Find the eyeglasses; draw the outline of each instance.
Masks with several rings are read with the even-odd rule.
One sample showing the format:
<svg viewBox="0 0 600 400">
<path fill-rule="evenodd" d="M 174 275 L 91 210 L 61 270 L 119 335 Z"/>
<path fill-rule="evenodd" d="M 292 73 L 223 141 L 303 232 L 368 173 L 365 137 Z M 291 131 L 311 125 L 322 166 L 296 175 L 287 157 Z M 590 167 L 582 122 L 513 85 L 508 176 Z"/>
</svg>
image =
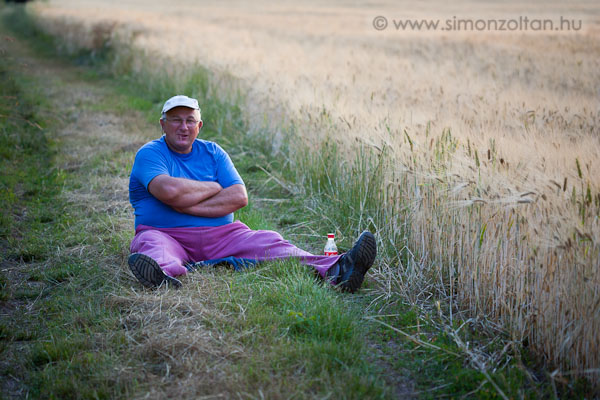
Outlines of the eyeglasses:
<svg viewBox="0 0 600 400">
<path fill-rule="evenodd" d="M 180 118 L 176 117 L 174 118 L 165 118 L 166 121 L 170 124 L 175 127 L 179 127 L 184 121 L 188 128 L 194 128 L 200 121 L 191 118 L 184 120 Z"/>
</svg>

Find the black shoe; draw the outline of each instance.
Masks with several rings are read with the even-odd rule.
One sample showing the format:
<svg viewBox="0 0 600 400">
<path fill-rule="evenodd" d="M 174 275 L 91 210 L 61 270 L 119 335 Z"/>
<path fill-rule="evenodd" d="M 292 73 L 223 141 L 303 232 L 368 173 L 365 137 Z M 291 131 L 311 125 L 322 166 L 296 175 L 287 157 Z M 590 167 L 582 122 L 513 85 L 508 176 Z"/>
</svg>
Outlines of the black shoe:
<svg viewBox="0 0 600 400">
<path fill-rule="evenodd" d="M 177 279 L 166 275 L 155 260 L 148 256 L 140 253 L 134 253 L 129 256 L 128 261 L 129 266 L 134 276 L 146 287 L 151 288 L 155 288 L 159 286 L 164 282 L 177 288 L 181 287 L 182 283 Z"/>
<path fill-rule="evenodd" d="M 374 262 L 377 253 L 375 237 L 371 232 L 364 231 L 355 243 L 351 250 L 343 254 L 338 262 L 340 267 L 339 277 L 337 280 L 338 287 L 343 291 L 347 291 L 353 293 L 361 287 L 365 275 Z"/>
</svg>

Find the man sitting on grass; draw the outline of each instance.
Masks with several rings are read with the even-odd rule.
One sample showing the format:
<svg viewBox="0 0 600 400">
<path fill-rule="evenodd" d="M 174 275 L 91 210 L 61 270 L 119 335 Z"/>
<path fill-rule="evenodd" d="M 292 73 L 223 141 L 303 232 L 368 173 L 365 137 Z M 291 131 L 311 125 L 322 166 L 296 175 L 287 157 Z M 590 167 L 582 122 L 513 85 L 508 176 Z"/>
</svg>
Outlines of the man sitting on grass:
<svg viewBox="0 0 600 400">
<path fill-rule="evenodd" d="M 135 211 L 135 236 L 131 243 L 128 263 L 134 275 L 146 287 L 154 288 L 164 283 L 179 287 L 182 283 L 174 277 L 187 274 L 190 263 L 232 257 L 239 261 L 251 263 L 267 260 L 296 258 L 302 263 L 313 267 L 319 275 L 345 291 L 355 292 L 362 284 L 365 275 L 376 257 L 376 244 L 374 236 L 369 232 L 363 232 L 350 251 L 340 256 L 323 256 L 313 255 L 294 246 L 274 231 L 252 230 L 239 221 L 233 221 L 233 212 L 247 205 L 248 199 L 244 184 L 227 153 L 217 143 L 196 139 L 203 124 L 197 99 L 179 95 L 166 100 L 160 121 L 164 136 L 146 144 L 137 152 L 130 177 L 129 192 L 130 201 Z"/>
</svg>

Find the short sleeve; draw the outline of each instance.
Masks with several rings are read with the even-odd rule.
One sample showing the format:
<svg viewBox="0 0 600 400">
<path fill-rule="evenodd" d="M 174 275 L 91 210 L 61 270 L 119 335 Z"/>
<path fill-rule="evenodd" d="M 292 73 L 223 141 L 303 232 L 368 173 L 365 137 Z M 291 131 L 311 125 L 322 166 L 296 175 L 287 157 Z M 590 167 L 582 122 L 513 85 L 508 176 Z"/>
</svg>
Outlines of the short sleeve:
<svg viewBox="0 0 600 400">
<path fill-rule="evenodd" d="M 167 161 L 162 153 L 151 147 L 142 147 L 136 155 L 131 175 L 136 179 L 147 189 L 149 184 L 156 176 L 164 174 L 169 175 Z"/>
<path fill-rule="evenodd" d="M 235 167 L 231 159 L 227 153 L 220 146 L 215 143 L 216 151 L 215 158 L 217 162 L 217 182 L 224 188 L 231 186 L 235 184 L 244 184 L 242 179 Z"/>
</svg>

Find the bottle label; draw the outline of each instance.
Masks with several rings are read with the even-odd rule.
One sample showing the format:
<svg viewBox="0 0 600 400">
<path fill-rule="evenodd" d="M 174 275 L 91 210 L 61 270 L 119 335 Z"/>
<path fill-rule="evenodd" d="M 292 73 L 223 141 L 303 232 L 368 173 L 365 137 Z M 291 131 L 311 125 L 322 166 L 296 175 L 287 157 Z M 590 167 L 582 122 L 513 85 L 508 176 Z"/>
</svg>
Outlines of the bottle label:
<svg viewBox="0 0 600 400">
<path fill-rule="evenodd" d="M 336 251 L 326 251 L 324 252 L 325 256 L 333 256 L 338 255 L 338 252 Z"/>
</svg>

